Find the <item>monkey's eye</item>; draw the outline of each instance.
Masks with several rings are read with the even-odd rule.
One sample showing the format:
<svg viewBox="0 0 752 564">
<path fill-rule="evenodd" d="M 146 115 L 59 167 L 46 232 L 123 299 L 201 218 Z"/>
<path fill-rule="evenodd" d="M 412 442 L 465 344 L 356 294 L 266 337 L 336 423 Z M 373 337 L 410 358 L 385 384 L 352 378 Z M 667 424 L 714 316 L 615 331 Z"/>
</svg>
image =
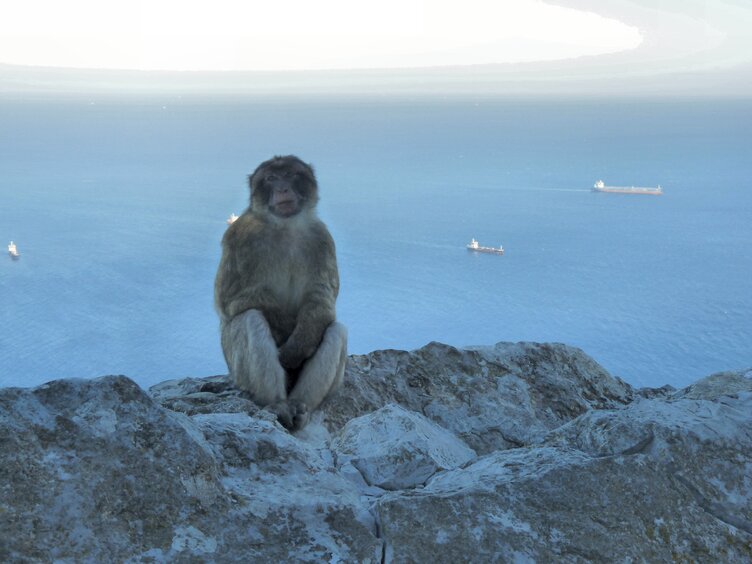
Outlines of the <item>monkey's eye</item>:
<svg viewBox="0 0 752 564">
<path fill-rule="evenodd" d="M 270 182 L 276 181 L 278 178 L 276 174 L 267 174 L 264 179 L 265 181 Z"/>
</svg>

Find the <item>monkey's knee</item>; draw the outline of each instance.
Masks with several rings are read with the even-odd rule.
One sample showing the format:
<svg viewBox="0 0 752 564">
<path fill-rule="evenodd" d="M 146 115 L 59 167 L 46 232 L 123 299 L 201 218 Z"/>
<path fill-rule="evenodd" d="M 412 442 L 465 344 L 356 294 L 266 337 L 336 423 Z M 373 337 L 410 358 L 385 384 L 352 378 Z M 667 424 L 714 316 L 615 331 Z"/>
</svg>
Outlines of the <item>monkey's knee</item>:
<svg viewBox="0 0 752 564">
<path fill-rule="evenodd" d="M 299 379 L 289 395 L 290 400 L 305 404 L 310 411 L 315 411 L 326 397 L 342 384 L 347 356 L 347 330 L 344 325 L 334 322 L 327 329 L 320 345 L 315 354 L 305 363 Z"/>
<path fill-rule="evenodd" d="M 266 340 L 267 336 L 271 338 L 271 332 L 268 324 L 262 313 L 258 310 L 251 309 L 239 314 L 231 319 L 222 321 L 220 326 L 221 336 L 221 344 L 228 364 L 233 359 L 237 352 L 245 349 L 250 341 L 259 342 Z"/>
<path fill-rule="evenodd" d="M 249 358 L 254 348 L 262 346 L 266 339 L 264 334 L 269 332 L 268 325 L 259 310 L 249 310 L 221 323 L 221 344 L 226 361 L 232 377 L 246 371 Z"/>
<path fill-rule="evenodd" d="M 261 405 L 268 405 L 285 399 L 286 395 L 285 383 L 286 375 L 278 360 L 277 348 L 266 320 L 259 310 L 249 310 L 222 324 L 221 335 L 222 345 L 231 379 L 237 387 L 250 393 L 252 400 Z"/>
<path fill-rule="evenodd" d="M 330 324 L 325 333 L 328 334 L 332 333 L 332 338 L 337 340 L 340 344 L 346 348 L 347 345 L 348 331 L 346 326 L 339 322 L 335 321 Z"/>
<path fill-rule="evenodd" d="M 331 387 L 328 393 L 335 391 L 341 386 L 344 380 L 344 375 L 347 359 L 347 350 L 348 332 L 346 326 L 334 321 L 327 331 L 332 331 L 332 339 L 334 343 L 335 358 L 332 364 L 334 371 L 334 379 Z"/>
</svg>

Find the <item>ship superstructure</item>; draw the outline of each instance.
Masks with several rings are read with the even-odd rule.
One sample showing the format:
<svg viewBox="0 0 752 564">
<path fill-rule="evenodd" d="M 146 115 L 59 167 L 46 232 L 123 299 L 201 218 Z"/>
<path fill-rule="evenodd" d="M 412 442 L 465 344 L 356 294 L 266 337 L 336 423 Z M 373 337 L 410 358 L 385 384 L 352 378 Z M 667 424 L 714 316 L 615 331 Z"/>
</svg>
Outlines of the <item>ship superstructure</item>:
<svg viewBox="0 0 752 564">
<path fill-rule="evenodd" d="M 11 257 L 15 259 L 19 258 L 20 257 L 20 253 L 18 252 L 16 244 L 12 241 L 11 241 L 8 246 L 8 252 Z"/>
</svg>

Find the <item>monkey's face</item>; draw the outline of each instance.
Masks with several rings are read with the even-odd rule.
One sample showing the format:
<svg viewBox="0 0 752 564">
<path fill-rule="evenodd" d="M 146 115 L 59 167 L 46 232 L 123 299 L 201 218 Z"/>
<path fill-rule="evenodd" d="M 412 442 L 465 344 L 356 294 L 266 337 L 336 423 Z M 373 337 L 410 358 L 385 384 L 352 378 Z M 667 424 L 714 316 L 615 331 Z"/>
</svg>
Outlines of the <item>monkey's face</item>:
<svg viewBox="0 0 752 564">
<path fill-rule="evenodd" d="M 261 164 L 250 177 L 251 199 L 253 210 L 266 211 L 280 218 L 288 218 L 296 215 L 305 209 L 313 209 L 318 201 L 317 184 L 312 168 L 293 155 L 284 157 L 275 157 Z"/>
<path fill-rule="evenodd" d="M 265 176 L 263 180 L 265 186 L 269 192 L 268 205 L 270 211 L 279 217 L 290 217 L 300 212 L 302 202 L 302 198 L 295 186 L 297 179 L 296 174 L 289 170 L 281 170 L 276 172 L 268 172 Z"/>
</svg>

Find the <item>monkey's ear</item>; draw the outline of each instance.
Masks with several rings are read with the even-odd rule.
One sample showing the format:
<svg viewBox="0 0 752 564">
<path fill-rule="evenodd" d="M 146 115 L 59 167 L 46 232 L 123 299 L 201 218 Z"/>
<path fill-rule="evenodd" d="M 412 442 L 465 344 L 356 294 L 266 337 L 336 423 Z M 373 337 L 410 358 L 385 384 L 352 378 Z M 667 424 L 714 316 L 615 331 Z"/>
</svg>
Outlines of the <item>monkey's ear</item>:
<svg viewBox="0 0 752 564">
<path fill-rule="evenodd" d="M 255 173 L 253 174 L 249 174 L 247 178 L 248 178 L 248 185 L 250 194 L 249 201 L 249 209 L 253 209 L 253 178 Z"/>
</svg>

